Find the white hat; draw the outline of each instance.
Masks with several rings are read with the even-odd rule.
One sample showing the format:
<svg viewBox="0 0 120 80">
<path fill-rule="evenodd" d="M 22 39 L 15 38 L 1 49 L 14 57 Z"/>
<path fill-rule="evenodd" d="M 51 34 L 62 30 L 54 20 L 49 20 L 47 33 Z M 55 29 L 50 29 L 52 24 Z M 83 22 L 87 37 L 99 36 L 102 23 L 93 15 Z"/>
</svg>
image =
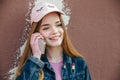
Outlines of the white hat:
<svg viewBox="0 0 120 80">
<path fill-rule="evenodd" d="M 30 16 L 31 20 L 31 25 L 33 22 L 37 22 L 40 21 L 43 17 L 49 13 L 53 12 L 57 12 L 61 14 L 64 14 L 64 12 L 56 7 L 54 4 L 43 2 L 40 3 L 34 6 L 31 12 Z"/>
</svg>

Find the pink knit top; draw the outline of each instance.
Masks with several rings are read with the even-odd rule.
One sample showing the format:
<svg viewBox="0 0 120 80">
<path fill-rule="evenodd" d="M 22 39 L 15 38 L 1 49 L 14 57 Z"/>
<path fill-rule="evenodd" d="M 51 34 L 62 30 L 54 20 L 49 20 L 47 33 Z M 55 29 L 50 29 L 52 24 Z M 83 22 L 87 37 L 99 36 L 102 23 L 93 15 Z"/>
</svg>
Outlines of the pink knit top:
<svg viewBox="0 0 120 80">
<path fill-rule="evenodd" d="M 51 62 L 50 63 L 55 72 L 56 76 L 56 80 L 62 80 L 62 77 L 61 72 L 62 74 L 61 68 L 63 64 L 63 61 L 57 63 Z"/>
</svg>

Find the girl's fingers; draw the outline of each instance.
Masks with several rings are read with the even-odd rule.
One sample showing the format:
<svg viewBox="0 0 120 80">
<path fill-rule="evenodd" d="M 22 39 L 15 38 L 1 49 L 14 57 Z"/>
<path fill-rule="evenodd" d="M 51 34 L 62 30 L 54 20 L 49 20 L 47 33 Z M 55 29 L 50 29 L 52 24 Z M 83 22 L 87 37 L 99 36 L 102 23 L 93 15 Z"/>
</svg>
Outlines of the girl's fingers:
<svg viewBox="0 0 120 80">
<path fill-rule="evenodd" d="M 35 42 L 36 42 L 36 40 L 40 39 L 44 39 L 42 35 L 39 33 L 35 33 L 31 35 L 31 39 L 30 42 L 31 44 Z"/>
<path fill-rule="evenodd" d="M 43 38 L 40 37 L 42 36 L 37 36 L 35 40 L 33 41 L 38 43 L 38 40 Z"/>
</svg>

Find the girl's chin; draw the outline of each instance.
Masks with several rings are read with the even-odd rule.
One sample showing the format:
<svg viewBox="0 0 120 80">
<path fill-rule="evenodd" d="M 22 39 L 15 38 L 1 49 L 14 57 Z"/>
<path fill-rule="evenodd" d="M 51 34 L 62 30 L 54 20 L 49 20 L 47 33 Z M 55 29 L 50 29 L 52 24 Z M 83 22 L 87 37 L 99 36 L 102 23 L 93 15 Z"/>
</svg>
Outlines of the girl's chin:
<svg viewBox="0 0 120 80">
<path fill-rule="evenodd" d="M 54 47 L 61 46 L 62 42 L 57 42 L 55 43 L 51 42 L 53 43 L 48 43 L 47 46 L 52 47 Z"/>
</svg>

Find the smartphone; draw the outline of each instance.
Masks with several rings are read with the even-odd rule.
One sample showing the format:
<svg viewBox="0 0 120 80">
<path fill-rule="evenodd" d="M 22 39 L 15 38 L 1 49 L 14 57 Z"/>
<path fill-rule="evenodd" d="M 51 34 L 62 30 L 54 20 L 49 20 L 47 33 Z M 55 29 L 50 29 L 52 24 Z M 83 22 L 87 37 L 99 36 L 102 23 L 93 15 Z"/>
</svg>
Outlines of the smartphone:
<svg viewBox="0 0 120 80">
<path fill-rule="evenodd" d="M 43 39 L 39 39 L 38 42 L 38 44 L 42 54 L 46 53 L 45 52 L 45 49 L 46 43 Z"/>
</svg>

